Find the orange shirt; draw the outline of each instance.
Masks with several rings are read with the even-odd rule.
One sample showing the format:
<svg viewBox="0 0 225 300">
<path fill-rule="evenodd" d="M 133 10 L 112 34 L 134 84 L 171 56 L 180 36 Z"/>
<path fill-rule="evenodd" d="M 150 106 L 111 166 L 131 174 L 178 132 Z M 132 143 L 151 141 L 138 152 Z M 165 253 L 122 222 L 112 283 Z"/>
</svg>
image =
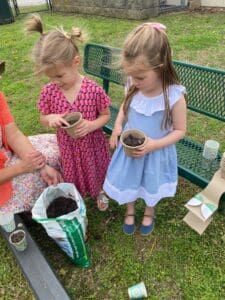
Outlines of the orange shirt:
<svg viewBox="0 0 225 300">
<path fill-rule="evenodd" d="M 4 95 L 0 91 L 0 123 L 2 134 L 2 141 L 5 148 L 9 149 L 6 138 L 5 131 L 5 125 L 6 125 L 14 121 L 13 117 L 10 112 L 10 110 L 6 102 Z M 8 201 L 12 194 L 12 186 L 11 181 L 8 181 L 0 185 L 0 206 L 2 206 Z M 5 154 L 0 150 L 0 168 L 4 168 L 7 158 Z"/>
</svg>

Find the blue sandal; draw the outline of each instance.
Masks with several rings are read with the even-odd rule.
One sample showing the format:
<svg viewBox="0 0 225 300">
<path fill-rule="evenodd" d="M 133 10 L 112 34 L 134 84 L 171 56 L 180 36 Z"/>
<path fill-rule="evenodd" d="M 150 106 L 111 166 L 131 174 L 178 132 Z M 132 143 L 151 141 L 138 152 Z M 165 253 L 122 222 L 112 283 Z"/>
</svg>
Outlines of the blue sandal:
<svg viewBox="0 0 225 300">
<path fill-rule="evenodd" d="M 123 226 L 123 232 L 127 235 L 133 235 L 135 231 L 136 227 L 135 228 L 135 223 L 131 224 L 128 224 L 124 223 Z M 135 217 L 134 216 L 136 215 L 132 214 L 127 214 L 126 213 L 125 218 L 129 216 Z"/>
<path fill-rule="evenodd" d="M 155 225 L 154 216 L 155 215 L 144 215 L 144 217 L 147 217 L 152 218 L 152 223 L 148 225 L 147 226 L 142 224 L 140 228 L 140 234 L 144 236 L 146 236 L 150 234 L 151 234 L 151 233 L 153 230 Z"/>
</svg>

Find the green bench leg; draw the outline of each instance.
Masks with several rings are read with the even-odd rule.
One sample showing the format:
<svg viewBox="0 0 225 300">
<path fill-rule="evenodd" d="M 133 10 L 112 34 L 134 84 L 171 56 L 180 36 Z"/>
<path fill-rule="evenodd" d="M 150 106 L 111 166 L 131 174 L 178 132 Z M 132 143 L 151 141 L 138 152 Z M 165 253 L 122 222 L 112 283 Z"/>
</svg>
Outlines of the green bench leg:
<svg viewBox="0 0 225 300">
<path fill-rule="evenodd" d="M 221 198 L 219 204 L 219 208 L 218 209 L 219 213 L 223 214 L 224 216 L 225 214 L 225 193 L 224 193 Z"/>
</svg>

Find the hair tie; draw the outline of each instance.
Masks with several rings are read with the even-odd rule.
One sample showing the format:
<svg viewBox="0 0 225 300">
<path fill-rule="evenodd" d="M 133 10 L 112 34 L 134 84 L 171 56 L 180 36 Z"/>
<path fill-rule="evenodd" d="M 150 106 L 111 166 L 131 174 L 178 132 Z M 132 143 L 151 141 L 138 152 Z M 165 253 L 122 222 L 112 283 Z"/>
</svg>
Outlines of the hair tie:
<svg viewBox="0 0 225 300">
<path fill-rule="evenodd" d="M 154 22 L 156 23 L 152 22 L 148 22 L 143 24 L 145 26 L 149 26 L 155 29 L 160 31 L 164 31 L 166 30 L 166 26 L 160 23 Z"/>
</svg>

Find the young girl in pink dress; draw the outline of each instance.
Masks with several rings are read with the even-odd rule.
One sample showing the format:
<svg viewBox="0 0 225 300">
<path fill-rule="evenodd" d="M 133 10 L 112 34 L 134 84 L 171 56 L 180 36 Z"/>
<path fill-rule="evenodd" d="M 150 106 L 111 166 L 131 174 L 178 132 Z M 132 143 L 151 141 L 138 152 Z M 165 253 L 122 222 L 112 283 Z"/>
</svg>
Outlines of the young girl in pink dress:
<svg viewBox="0 0 225 300">
<path fill-rule="evenodd" d="M 112 102 L 100 86 L 93 81 L 83 76 L 79 73 L 80 57 L 77 45 L 77 41 L 83 41 L 83 37 L 79 28 L 72 28 L 71 33 L 67 33 L 61 28 L 44 33 L 41 19 L 38 15 L 33 15 L 28 21 L 26 27 L 28 32 L 39 32 L 41 35 L 33 50 L 33 55 L 37 72 L 45 75 L 50 79 L 50 83 L 43 87 L 39 100 L 38 107 L 41 113 L 40 119 L 42 124 L 48 127 L 57 128 L 57 139 L 61 155 L 64 181 L 74 183 L 82 196 L 89 195 L 97 198 L 97 205 L 100 210 L 107 210 L 108 204 L 101 192 L 102 186 L 110 160 L 110 154 L 106 138 L 103 133 L 102 128 L 110 119 L 110 113 L 109 106 Z M 67 132 L 60 126 L 67 125 L 64 117 L 70 112 L 81 112 L 83 118 L 81 124 L 76 128 L 75 139 L 67 134 Z"/>
</svg>

